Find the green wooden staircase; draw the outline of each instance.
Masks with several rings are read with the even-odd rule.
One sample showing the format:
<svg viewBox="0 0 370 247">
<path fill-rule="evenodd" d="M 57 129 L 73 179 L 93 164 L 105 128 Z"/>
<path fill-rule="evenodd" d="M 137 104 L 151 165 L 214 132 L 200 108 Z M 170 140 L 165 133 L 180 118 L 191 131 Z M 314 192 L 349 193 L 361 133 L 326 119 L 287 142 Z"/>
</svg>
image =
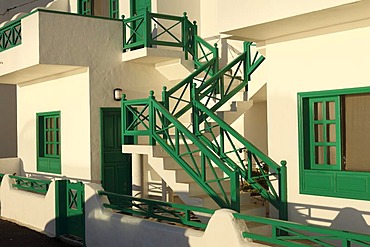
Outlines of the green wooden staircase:
<svg viewBox="0 0 370 247">
<path fill-rule="evenodd" d="M 122 101 L 122 141 L 128 136 L 146 136 L 148 145 L 160 145 L 171 157 L 219 207 L 233 209 L 240 212 L 240 187 L 242 182 L 247 182 L 255 189 L 278 210 L 280 219 L 287 219 L 287 193 L 286 162 L 276 163 L 241 135 L 215 113 L 223 106 L 231 101 L 235 95 L 248 88 L 248 83 L 253 73 L 265 58 L 256 52 L 252 57 L 251 47 L 255 44 L 246 41 L 244 52 L 223 68 L 219 70 L 219 62 L 217 45 L 212 46 L 198 36 L 196 23 L 191 23 L 187 18 L 186 13 L 180 17 L 151 13 L 147 12 L 139 16 L 123 20 L 124 32 L 124 51 L 146 47 L 170 46 L 182 48 L 187 59 L 193 58 L 195 71 L 169 90 L 164 86 L 161 100 L 156 99 L 152 90 L 148 98 L 128 100 L 124 97 Z M 192 117 L 191 126 L 185 126 L 180 120 L 186 115 Z M 151 30 L 154 24 L 160 28 L 153 36 Z M 133 122 L 127 122 L 126 119 L 129 114 L 133 116 Z M 166 27 L 163 23 L 174 22 Z M 255 169 L 260 171 L 256 176 Z"/>
</svg>

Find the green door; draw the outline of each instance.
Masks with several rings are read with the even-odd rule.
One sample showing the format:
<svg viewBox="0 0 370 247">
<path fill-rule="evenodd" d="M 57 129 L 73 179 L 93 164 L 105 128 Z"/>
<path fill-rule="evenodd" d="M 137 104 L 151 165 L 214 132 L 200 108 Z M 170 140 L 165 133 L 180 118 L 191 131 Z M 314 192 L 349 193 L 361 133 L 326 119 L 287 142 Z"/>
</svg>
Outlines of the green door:
<svg viewBox="0 0 370 247">
<path fill-rule="evenodd" d="M 131 154 L 122 154 L 121 127 L 121 108 L 101 108 L 101 154 L 102 176 L 102 185 L 105 190 L 114 193 L 130 195 L 132 194 L 132 171 Z"/>
<path fill-rule="evenodd" d="M 151 11 L 151 0 L 130 0 L 130 7 L 131 17 L 136 16 L 142 14 L 144 14 L 146 10 Z M 133 23 L 133 29 L 136 31 L 132 32 L 133 37 L 132 41 L 134 42 L 138 42 L 143 41 L 144 37 L 145 37 L 144 33 L 145 29 L 144 27 L 145 23 L 144 24 L 144 19 L 140 19 Z"/>
</svg>

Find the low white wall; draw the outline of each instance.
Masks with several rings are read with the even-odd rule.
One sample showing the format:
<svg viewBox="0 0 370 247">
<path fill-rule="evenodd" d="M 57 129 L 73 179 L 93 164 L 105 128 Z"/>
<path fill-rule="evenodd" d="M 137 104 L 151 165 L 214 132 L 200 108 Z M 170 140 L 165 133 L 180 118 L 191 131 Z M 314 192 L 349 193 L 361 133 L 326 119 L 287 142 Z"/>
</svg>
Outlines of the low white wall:
<svg viewBox="0 0 370 247">
<path fill-rule="evenodd" d="M 0 159 L 0 173 L 5 174 L 14 174 L 15 172 L 15 175 L 23 175 L 22 162 L 20 158 L 2 158 L 4 159 Z"/>
<path fill-rule="evenodd" d="M 106 197 L 101 197 L 97 195 L 97 191 L 102 190 L 100 185 L 90 183 L 85 185 L 85 201 L 86 246 L 130 246 L 134 247 L 157 246 L 175 246 L 179 247 L 186 246 L 202 247 L 207 246 L 231 246 L 235 247 L 240 246 L 262 246 L 264 245 L 254 243 L 247 239 L 242 238 L 242 232 L 248 230 L 244 221 L 236 220 L 232 215 L 233 211 L 226 209 L 218 210 L 211 219 L 205 232 L 199 231 L 192 229 L 169 225 L 138 218 L 126 215 L 114 213 L 110 210 L 104 208 L 102 203 L 107 202 Z"/>
<path fill-rule="evenodd" d="M 42 195 L 17 189 L 12 187 L 11 180 L 8 175 L 4 175 L 0 189 L 1 193 L 1 216 L 8 219 L 14 220 L 22 224 L 43 232 L 49 236 L 55 237 L 55 182 L 50 183 L 49 189 L 46 195 Z"/>
</svg>

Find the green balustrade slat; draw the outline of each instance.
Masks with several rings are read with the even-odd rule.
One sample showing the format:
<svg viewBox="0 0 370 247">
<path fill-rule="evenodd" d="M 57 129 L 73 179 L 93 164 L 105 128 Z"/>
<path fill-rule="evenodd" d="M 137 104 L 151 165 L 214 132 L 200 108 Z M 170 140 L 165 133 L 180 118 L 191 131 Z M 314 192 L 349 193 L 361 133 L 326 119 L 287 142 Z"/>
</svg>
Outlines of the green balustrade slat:
<svg viewBox="0 0 370 247">
<path fill-rule="evenodd" d="M 10 175 L 9 177 L 13 179 L 15 183 L 12 184 L 12 186 L 22 190 L 24 190 L 41 194 L 46 194 L 48 190 L 49 186 L 51 182 L 50 180 L 43 180 L 18 176 Z"/>
<path fill-rule="evenodd" d="M 104 207 L 113 209 L 122 212 L 134 215 L 142 216 L 146 217 L 150 217 L 171 222 L 180 223 L 189 226 L 197 227 L 202 229 L 206 228 L 207 224 L 203 223 L 193 220 L 191 220 L 190 215 L 196 215 L 193 213 L 199 213 L 212 215 L 214 212 L 214 210 L 198 207 L 172 203 L 133 197 L 130 196 L 117 194 L 103 191 L 98 191 L 99 195 L 105 196 L 109 199 L 110 203 L 103 203 Z"/>
</svg>

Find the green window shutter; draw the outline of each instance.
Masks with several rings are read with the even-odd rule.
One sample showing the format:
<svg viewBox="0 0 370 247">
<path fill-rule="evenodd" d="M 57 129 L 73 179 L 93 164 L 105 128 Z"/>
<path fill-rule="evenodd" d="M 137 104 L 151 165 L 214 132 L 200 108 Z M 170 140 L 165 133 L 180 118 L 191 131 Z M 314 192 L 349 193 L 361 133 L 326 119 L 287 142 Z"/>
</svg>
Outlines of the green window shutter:
<svg viewBox="0 0 370 247">
<path fill-rule="evenodd" d="M 93 0 L 79 0 L 78 3 L 78 13 L 82 15 L 93 15 Z"/>
<path fill-rule="evenodd" d="M 333 96 L 329 97 L 309 98 L 309 124 L 310 156 L 310 161 L 311 169 L 340 170 L 341 168 L 341 144 L 340 111 L 340 100 L 339 96 Z"/>
<path fill-rule="evenodd" d="M 110 3 L 110 18 L 117 19 L 119 19 L 119 1 L 117 0 L 110 0 L 109 5 Z"/>
<path fill-rule="evenodd" d="M 61 172 L 61 135 L 60 116 L 60 112 L 49 112 L 45 113 L 37 113 L 36 118 L 37 116 L 37 170 L 43 172 L 57 173 L 60 174 Z"/>
</svg>

